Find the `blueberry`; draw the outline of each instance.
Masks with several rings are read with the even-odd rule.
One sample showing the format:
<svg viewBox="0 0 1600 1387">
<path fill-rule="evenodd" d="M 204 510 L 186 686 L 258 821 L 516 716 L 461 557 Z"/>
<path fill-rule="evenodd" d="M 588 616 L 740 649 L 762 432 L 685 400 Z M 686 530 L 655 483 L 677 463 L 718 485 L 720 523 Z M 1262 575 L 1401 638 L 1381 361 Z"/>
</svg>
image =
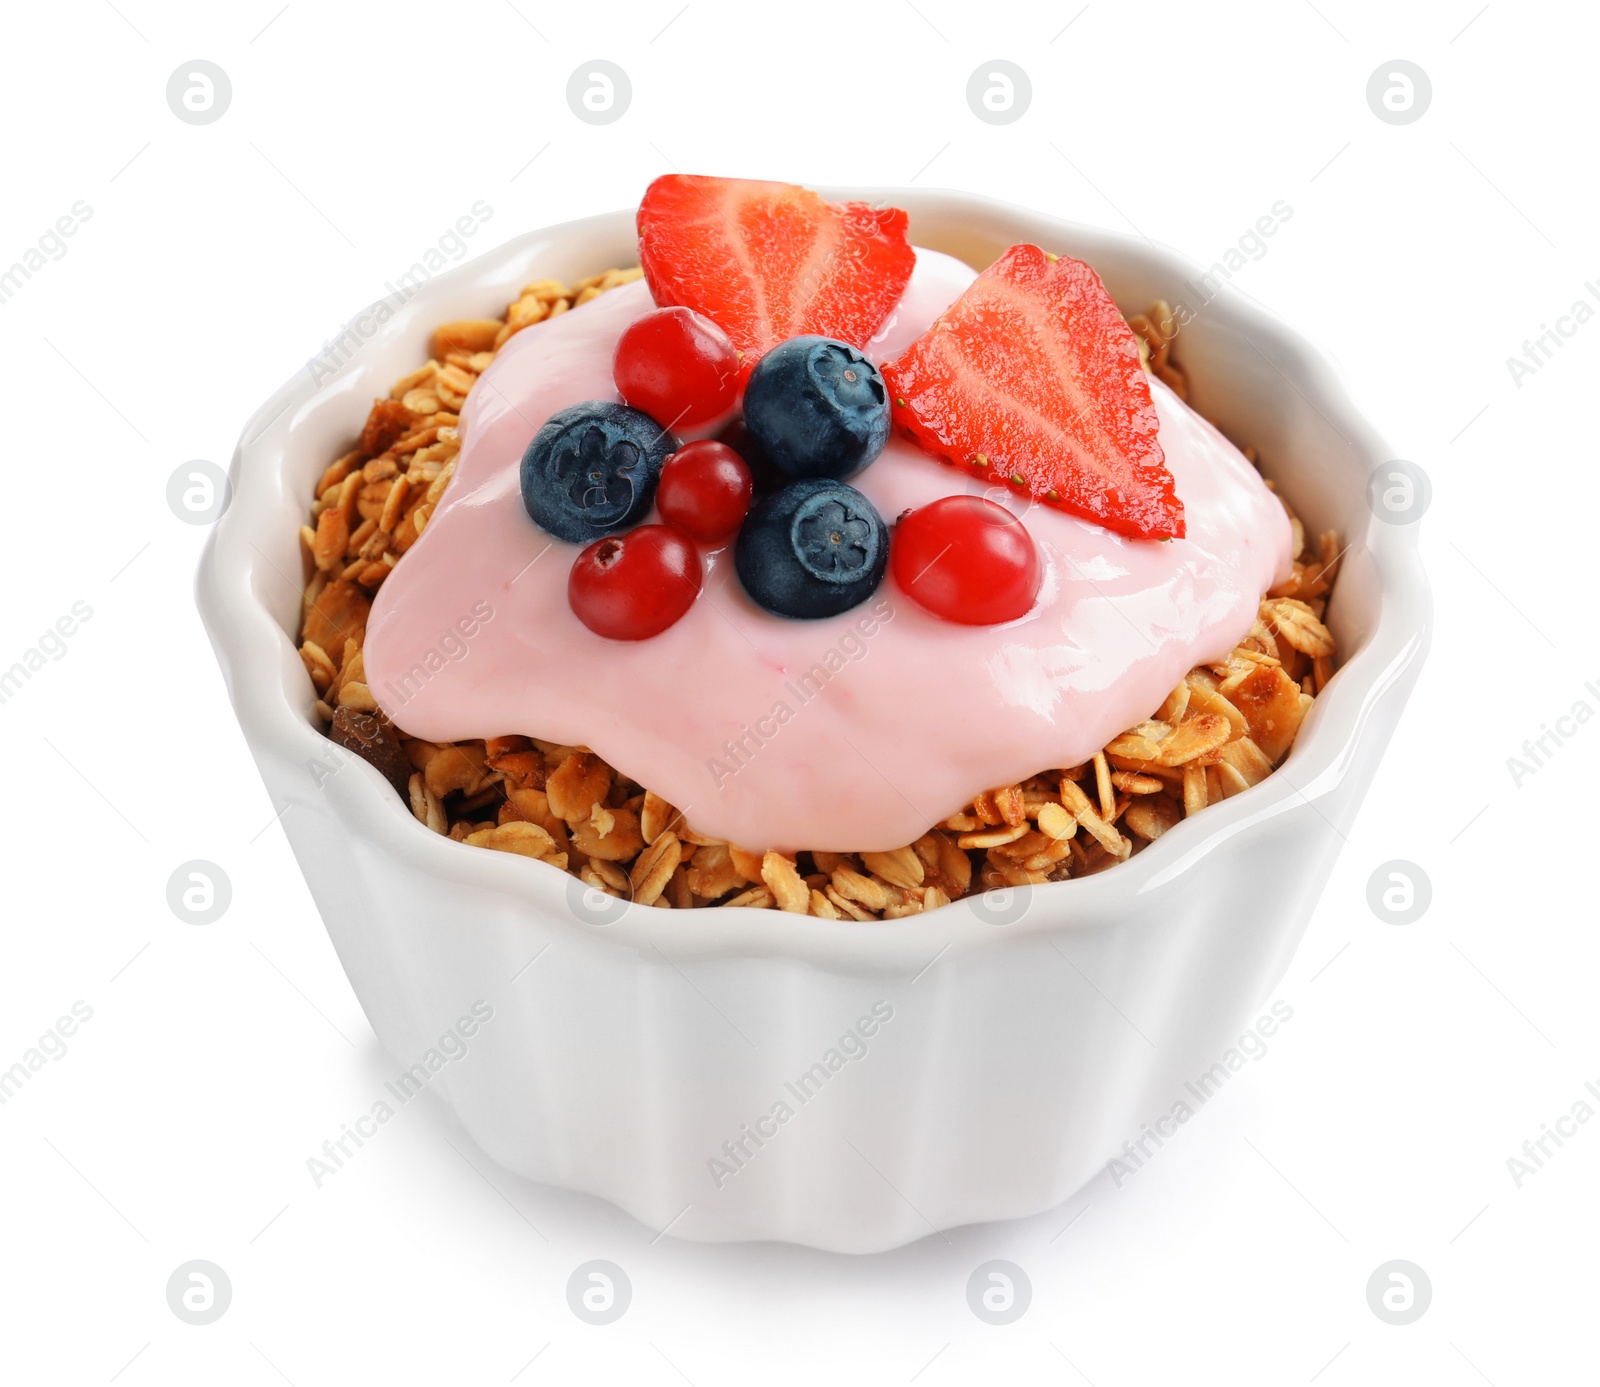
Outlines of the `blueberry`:
<svg viewBox="0 0 1600 1387">
<path fill-rule="evenodd" d="M 740 531 L 735 548 L 735 567 L 746 592 L 763 608 L 780 616 L 802 619 L 828 618 L 858 605 L 873 593 L 885 575 L 890 541 L 882 518 L 867 498 L 850 486 L 833 480 L 811 479 L 796 482 L 755 502 Z"/>
<path fill-rule="evenodd" d="M 745 423 L 773 465 L 792 478 L 844 478 L 872 463 L 883 449 L 889 433 L 889 398 L 880 373 L 863 354 L 846 343 L 817 336 L 799 336 L 784 341 L 767 353 L 751 372 L 744 395 Z"/>
<path fill-rule="evenodd" d="M 644 518 L 652 503 L 662 465 L 676 446 L 675 440 L 645 413 L 617 403 L 590 401 L 573 405 L 554 413 L 532 438 L 521 460 L 520 479 L 524 507 L 537 525 L 558 538 L 582 545 L 627 528 Z"/>
</svg>

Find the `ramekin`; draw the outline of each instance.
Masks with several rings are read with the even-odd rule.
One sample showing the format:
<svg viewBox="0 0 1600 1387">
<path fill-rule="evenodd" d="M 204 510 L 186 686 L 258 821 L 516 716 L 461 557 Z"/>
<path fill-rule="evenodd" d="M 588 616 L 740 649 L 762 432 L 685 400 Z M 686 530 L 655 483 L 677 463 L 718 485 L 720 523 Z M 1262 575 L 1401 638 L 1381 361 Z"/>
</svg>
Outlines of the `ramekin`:
<svg viewBox="0 0 1600 1387">
<path fill-rule="evenodd" d="M 1196 266 L 1148 242 L 955 192 L 868 188 L 826 192 L 906 208 L 913 241 L 985 265 L 1008 245 L 1027 240 L 1089 260 L 1127 311 L 1162 297 L 1189 307 L 1180 353 L 1198 409 L 1259 450 L 1266 470 L 1315 531 L 1335 528 L 1350 544 L 1328 612 L 1345 663 L 1316 702 L 1285 765 L 1263 783 L 1179 825 L 1129 861 L 1101 874 L 880 923 L 831 922 L 754 909 L 663 910 L 598 902 L 550 866 L 453 842 L 424 828 L 378 772 L 321 737 L 296 645 L 301 567 L 297 536 L 317 476 L 358 432 L 372 400 L 427 358 L 432 328 L 452 318 L 498 315 L 525 281 L 574 277 L 637 261 L 631 210 L 532 232 L 358 314 L 337 355 L 295 374 L 248 423 L 231 466 L 232 502 L 213 530 L 199 569 L 198 602 L 244 733 L 349 980 L 378 1037 L 400 1070 L 417 1066 L 485 1152 L 519 1176 L 608 1198 L 653 1229 L 696 1241 L 772 1239 L 850 1253 L 888 1249 L 957 1225 L 1040 1213 L 1071 1195 L 1226 1052 L 1287 968 L 1429 645 L 1431 602 L 1412 527 L 1380 522 L 1367 504 L 1369 476 L 1392 457 L 1314 349 L 1224 284 L 1208 298 Z M 425 1057 L 476 1002 L 493 1012 L 440 1068 Z"/>
</svg>

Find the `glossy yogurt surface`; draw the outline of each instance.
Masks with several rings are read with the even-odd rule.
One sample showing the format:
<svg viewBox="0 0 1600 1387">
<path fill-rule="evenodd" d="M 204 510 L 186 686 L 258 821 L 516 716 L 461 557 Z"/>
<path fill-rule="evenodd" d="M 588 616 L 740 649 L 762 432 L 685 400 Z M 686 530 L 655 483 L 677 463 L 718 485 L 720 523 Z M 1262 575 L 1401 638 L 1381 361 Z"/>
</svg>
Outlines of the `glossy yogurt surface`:
<svg viewBox="0 0 1600 1387">
<path fill-rule="evenodd" d="M 852 482 L 886 518 L 957 492 L 987 494 L 1025 516 L 1046 571 L 1037 606 L 1025 619 L 998 627 L 955 626 L 923 612 L 888 580 L 853 612 L 818 622 L 787 621 L 762 611 L 742 593 L 728 547 L 704 551 L 705 590 L 686 616 L 661 636 L 637 643 L 609 642 L 590 633 L 569 610 L 565 585 L 579 546 L 552 539 L 528 519 L 519 494 L 519 460 L 534 431 L 557 409 L 585 399 L 616 399 L 610 361 L 620 332 L 653 304 L 641 280 L 514 336 L 473 391 L 463 415 L 464 443 L 454 480 L 423 535 L 377 593 L 364 650 L 368 681 L 382 708 L 409 734 L 438 742 L 520 733 L 587 747 L 676 805 L 696 829 L 753 848 L 875 850 L 905 845 L 984 789 L 1086 759 L 1122 730 L 1148 716 L 1192 665 L 1221 657 L 1251 629 L 1260 595 L 1289 569 L 1290 529 L 1284 512 L 1245 457 L 1158 381 L 1151 381 L 1164 453 L 1186 511 L 1187 538 L 1164 542 L 1132 540 L 973 481 L 900 439 Z M 908 291 L 868 352 L 879 362 L 900 354 L 975 277 L 967 265 L 922 249 Z"/>
</svg>

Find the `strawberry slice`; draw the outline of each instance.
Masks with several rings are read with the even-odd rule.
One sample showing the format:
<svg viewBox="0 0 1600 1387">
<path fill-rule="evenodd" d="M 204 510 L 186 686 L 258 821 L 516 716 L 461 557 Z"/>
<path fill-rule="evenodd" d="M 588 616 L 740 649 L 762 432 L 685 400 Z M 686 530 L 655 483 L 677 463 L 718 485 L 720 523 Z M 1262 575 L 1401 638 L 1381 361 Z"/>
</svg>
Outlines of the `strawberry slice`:
<svg viewBox="0 0 1600 1387">
<path fill-rule="evenodd" d="M 906 236 L 907 214 L 899 209 L 873 207 L 864 203 L 828 203 L 814 191 L 782 183 L 674 174 L 657 178 L 647 189 L 637 215 L 640 262 L 657 305 L 687 307 L 716 321 L 741 351 L 744 377 L 768 349 L 791 336 L 810 334 L 832 337 L 863 349 L 902 295 L 916 258 Z"/>
<path fill-rule="evenodd" d="M 1185 535 L 1184 512 L 1157 438 L 1158 420 L 1133 334 L 1091 266 L 1072 258 L 1049 256 L 1037 246 L 1015 245 L 983 273 L 883 375 L 891 397 L 894 423 L 928 451 L 975 474 L 1020 488 L 1034 498 L 1130 537 L 1160 539 Z"/>
</svg>

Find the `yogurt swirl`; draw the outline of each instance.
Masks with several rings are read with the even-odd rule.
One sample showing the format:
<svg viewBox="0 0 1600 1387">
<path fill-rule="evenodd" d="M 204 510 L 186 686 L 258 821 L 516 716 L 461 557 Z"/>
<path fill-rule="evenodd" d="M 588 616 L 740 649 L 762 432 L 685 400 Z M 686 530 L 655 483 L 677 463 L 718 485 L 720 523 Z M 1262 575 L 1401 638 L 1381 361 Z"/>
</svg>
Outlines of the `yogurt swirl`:
<svg viewBox="0 0 1600 1387">
<path fill-rule="evenodd" d="M 986 493 L 1023 516 L 1043 559 L 1044 580 L 1035 608 L 1022 620 L 991 628 L 954 625 L 924 612 L 887 581 L 862 607 L 825 621 L 785 621 L 758 608 L 739 587 L 729 546 L 704 551 L 705 589 L 687 615 L 658 637 L 635 643 L 607 642 L 585 628 L 567 606 L 566 579 L 580 546 L 553 539 L 530 522 L 520 496 L 518 465 L 530 437 L 555 410 L 586 399 L 616 399 L 610 364 L 621 331 L 654 304 L 641 280 L 513 336 L 468 397 L 456 475 L 422 536 L 376 594 L 363 655 L 369 684 L 382 709 L 409 735 L 444 742 L 520 733 L 587 747 L 676 806 L 695 829 L 756 849 L 888 850 L 910 842 L 986 788 L 1082 761 L 1150 713 L 1193 665 L 1221 658 L 1252 628 L 1261 594 L 1290 571 L 1291 530 L 1285 513 L 1247 459 L 1158 380 L 1150 380 L 1164 453 L 1188 520 L 1184 540 L 1134 541 L 993 487 Z M 980 484 L 894 438 L 876 462 L 851 480 L 890 522 L 903 511 Z M 898 356 L 975 278 L 969 266 L 940 253 L 921 249 L 908 289 L 868 352 L 878 362 Z"/>
</svg>

